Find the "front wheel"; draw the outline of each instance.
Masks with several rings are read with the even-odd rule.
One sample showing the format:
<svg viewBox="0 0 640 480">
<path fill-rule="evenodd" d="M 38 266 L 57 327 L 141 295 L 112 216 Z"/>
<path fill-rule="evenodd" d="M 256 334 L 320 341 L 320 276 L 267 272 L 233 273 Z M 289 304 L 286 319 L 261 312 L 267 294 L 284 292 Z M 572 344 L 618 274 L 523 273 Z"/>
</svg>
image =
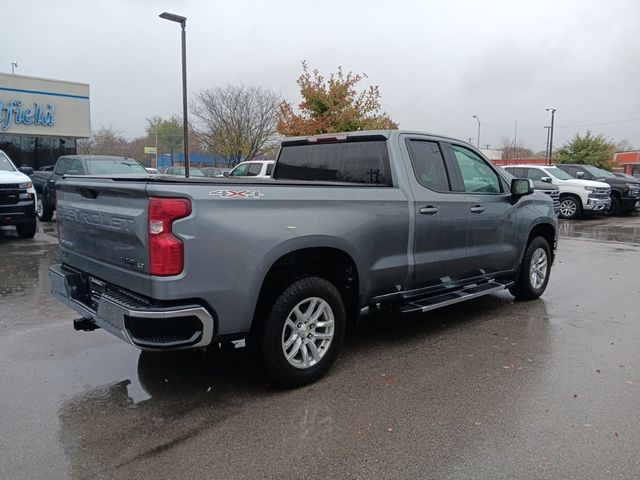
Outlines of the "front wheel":
<svg viewBox="0 0 640 480">
<path fill-rule="evenodd" d="M 580 217 L 582 213 L 582 208 L 580 200 L 575 197 L 571 196 L 567 196 L 560 199 L 560 209 L 559 216 L 562 218 L 571 219 L 575 219 Z"/>
<path fill-rule="evenodd" d="M 53 209 L 44 198 L 44 193 L 38 193 L 36 203 L 36 213 L 39 220 L 43 222 L 47 222 L 51 221 L 53 214 Z"/>
<path fill-rule="evenodd" d="M 289 388 L 301 386 L 313 382 L 325 374 L 334 362 L 344 337 L 346 320 L 345 306 L 340 293 L 332 283 L 325 279 L 317 277 L 306 277 L 296 281 L 283 290 L 276 298 L 264 324 L 258 341 L 262 361 L 270 377 L 279 385 Z"/>
<path fill-rule="evenodd" d="M 531 242 L 527 248 L 514 285 L 509 290 L 517 299 L 526 300 L 536 299 L 542 295 L 546 289 L 549 280 L 551 265 L 551 257 L 549 245 L 544 237 L 536 237 Z"/>
</svg>

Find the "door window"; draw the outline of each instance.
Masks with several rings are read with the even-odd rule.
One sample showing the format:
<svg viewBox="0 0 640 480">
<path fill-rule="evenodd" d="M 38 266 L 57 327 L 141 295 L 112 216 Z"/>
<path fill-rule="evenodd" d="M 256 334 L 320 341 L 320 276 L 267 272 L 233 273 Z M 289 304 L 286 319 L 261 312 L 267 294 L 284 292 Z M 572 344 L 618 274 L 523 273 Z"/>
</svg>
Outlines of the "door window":
<svg viewBox="0 0 640 480">
<path fill-rule="evenodd" d="M 432 190 L 443 192 L 451 189 L 441 150 L 439 144 L 436 142 L 413 139 L 407 140 L 407 146 L 416 178 L 420 184 Z"/>
<path fill-rule="evenodd" d="M 526 174 L 526 170 L 525 168 L 515 167 L 510 167 L 505 169 L 516 178 L 527 178 Z"/>
<path fill-rule="evenodd" d="M 60 158 L 57 163 L 55 168 L 55 172 L 53 172 L 57 175 L 62 175 L 68 170 L 70 162 L 70 158 Z"/>
<path fill-rule="evenodd" d="M 452 145 L 455 158 L 461 172 L 466 192 L 473 193 L 501 193 L 501 186 L 497 173 L 479 156 L 470 150 L 456 145 Z"/>
<path fill-rule="evenodd" d="M 72 160 L 68 170 L 71 170 L 77 172 L 76 174 L 80 175 L 84 174 L 84 169 L 82 163 L 80 159 L 74 158 Z"/>
<path fill-rule="evenodd" d="M 528 168 L 527 171 L 526 178 L 528 178 L 534 181 L 541 181 L 543 177 L 548 177 L 548 175 L 543 171 L 539 169 L 535 168 Z"/>
<path fill-rule="evenodd" d="M 246 164 L 240 164 L 235 168 L 232 170 L 229 176 L 246 176 L 247 172 L 248 164 L 244 163 Z"/>
</svg>

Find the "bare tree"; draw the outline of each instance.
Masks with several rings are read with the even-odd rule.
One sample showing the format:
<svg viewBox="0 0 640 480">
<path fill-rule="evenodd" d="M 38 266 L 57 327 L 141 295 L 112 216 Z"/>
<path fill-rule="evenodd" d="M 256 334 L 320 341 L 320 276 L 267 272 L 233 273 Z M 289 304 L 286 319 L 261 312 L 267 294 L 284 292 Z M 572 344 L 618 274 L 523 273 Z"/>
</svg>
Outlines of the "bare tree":
<svg viewBox="0 0 640 480">
<path fill-rule="evenodd" d="M 124 138 L 120 132 L 114 130 L 112 126 L 108 127 L 101 126 L 99 130 L 94 133 L 92 137 L 78 141 L 77 146 L 78 153 L 82 154 L 107 155 L 122 155 L 129 149 L 129 142 Z"/>
<path fill-rule="evenodd" d="M 274 92 L 260 87 L 253 87 L 229 85 L 223 88 L 203 89 L 196 95 L 191 107 L 192 113 L 196 120 L 192 126 L 194 135 L 210 153 L 224 158 L 230 167 L 242 160 L 251 159 L 270 149 L 275 144 L 278 107 L 281 100 Z"/>
<path fill-rule="evenodd" d="M 533 156 L 533 151 L 530 149 L 525 147 L 522 141 L 515 142 L 514 138 L 503 137 L 501 141 L 500 148 L 502 152 L 502 160 L 514 161 L 514 160 L 530 158 Z"/>
</svg>

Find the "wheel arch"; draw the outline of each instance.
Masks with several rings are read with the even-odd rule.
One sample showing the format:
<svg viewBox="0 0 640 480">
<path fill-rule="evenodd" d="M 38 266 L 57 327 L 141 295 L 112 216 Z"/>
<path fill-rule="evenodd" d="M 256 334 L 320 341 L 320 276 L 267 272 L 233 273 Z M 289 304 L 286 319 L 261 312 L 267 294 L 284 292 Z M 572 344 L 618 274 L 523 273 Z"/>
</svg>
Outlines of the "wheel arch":
<svg viewBox="0 0 640 480">
<path fill-rule="evenodd" d="M 544 238 L 547 242 L 550 248 L 551 254 L 551 261 L 553 262 L 555 256 L 557 237 L 557 231 L 556 227 L 552 224 L 546 222 L 542 222 L 533 226 L 528 236 L 524 250 L 525 252 L 535 237 L 540 237 Z"/>
<path fill-rule="evenodd" d="M 252 331 L 259 328 L 266 315 L 266 310 L 269 304 L 268 299 L 272 297 L 289 282 L 305 276 L 319 276 L 332 282 L 341 293 L 350 319 L 359 312 L 359 301 L 361 292 L 366 288 L 366 280 L 361 277 L 357 255 L 349 245 L 337 239 L 328 242 L 326 238 L 322 242 L 314 241 L 292 242 L 285 246 L 278 247 L 268 254 L 259 269 L 260 274 L 256 275 L 260 282 L 254 287 L 258 292 L 251 327 Z"/>
</svg>

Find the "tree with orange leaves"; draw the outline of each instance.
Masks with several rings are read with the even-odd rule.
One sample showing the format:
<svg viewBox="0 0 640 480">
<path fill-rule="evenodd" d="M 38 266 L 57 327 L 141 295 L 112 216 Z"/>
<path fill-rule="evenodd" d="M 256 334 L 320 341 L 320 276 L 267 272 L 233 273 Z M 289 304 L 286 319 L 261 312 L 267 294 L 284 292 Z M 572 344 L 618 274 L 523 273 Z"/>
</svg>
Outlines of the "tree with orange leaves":
<svg viewBox="0 0 640 480">
<path fill-rule="evenodd" d="M 286 136 L 313 135 L 317 134 L 378 129 L 397 129 L 398 125 L 381 109 L 379 86 L 375 85 L 361 91 L 357 91 L 357 86 L 367 76 L 363 74 L 344 73 L 339 66 L 337 73 L 332 73 L 326 81 L 317 69 L 310 71 L 306 62 L 302 61 L 303 73 L 297 80 L 302 99 L 297 112 L 289 101 L 280 102 L 277 128 L 279 133 Z"/>
</svg>

